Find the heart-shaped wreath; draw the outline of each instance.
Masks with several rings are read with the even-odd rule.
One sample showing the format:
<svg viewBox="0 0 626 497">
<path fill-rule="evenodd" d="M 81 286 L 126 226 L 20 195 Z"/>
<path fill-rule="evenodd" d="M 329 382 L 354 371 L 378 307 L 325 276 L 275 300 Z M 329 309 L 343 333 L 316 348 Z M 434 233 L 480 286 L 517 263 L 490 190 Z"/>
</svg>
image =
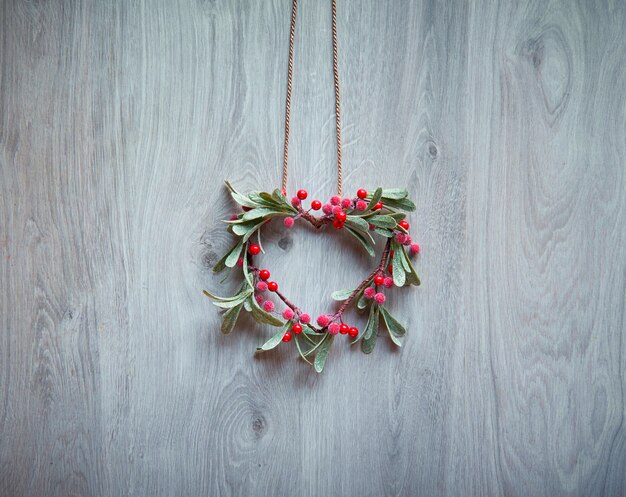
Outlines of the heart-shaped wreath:
<svg viewBox="0 0 626 497">
<path fill-rule="evenodd" d="M 318 372 L 322 371 L 335 336 L 341 333 L 352 338 L 352 344 L 361 341 L 363 352 L 370 353 L 375 345 L 381 317 L 394 344 L 401 346 L 400 338 L 406 333 L 405 327 L 385 308 L 386 295 L 382 289 L 410 285 L 419 285 L 420 281 L 406 251 L 407 246 L 411 255 L 419 254 L 420 246 L 412 242 L 404 211 L 414 211 L 415 206 L 404 189 L 376 189 L 372 194 L 360 188 L 355 198 L 342 198 L 334 195 L 326 205 L 315 199 L 308 210 L 302 204 L 309 194 L 301 189 L 289 202 L 283 191 L 276 189 L 272 193 L 251 191 L 246 195 L 237 192 L 229 183 L 225 182 L 233 198 L 244 211 L 231 217 L 228 230 L 238 237 L 236 244 L 214 265 L 213 272 L 219 272 L 227 268 L 240 268 L 244 278 L 241 286 L 234 296 L 223 298 L 204 291 L 216 306 L 225 309 L 221 331 L 228 335 L 233 329 L 242 309 L 250 313 L 257 322 L 279 327 L 279 331 L 256 350 L 266 351 L 274 348 L 282 342 L 294 341 L 300 356 Z M 375 257 L 373 233 L 385 237 L 386 243 L 378 265 L 356 288 L 334 292 L 331 297 L 341 303 L 336 311 L 318 316 L 314 325 L 309 314 L 303 311 L 280 292 L 276 282 L 270 280 L 270 272 L 255 263 L 255 258 L 263 251 L 261 243 L 261 228 L 275 218 L 283 218 L 284 227 L 292 228 L 296 220 L 303 219 L 319 229 L 331 223 L 336 229 L 343 229 L 358 240 L 371 257 Z M 358 309 L 370 308 L 367 323 L 361 331 L 344 322 L 344 313 L 355 302 Z M 267 296 L 272 293 L 286 305 L 282 313 L 276 310 L 274 301 Z M 317 217 L 310 212 L 321 210 L 324 215 Z M 250 241 L 255 235 L 256 243 Z"/>
</svg>

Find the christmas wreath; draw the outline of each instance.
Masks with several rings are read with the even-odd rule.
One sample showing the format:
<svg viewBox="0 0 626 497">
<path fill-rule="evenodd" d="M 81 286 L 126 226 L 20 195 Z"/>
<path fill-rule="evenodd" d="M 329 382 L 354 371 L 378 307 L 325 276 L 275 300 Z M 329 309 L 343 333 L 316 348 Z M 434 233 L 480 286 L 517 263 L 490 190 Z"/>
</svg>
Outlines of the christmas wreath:
<svg viewBox="0 0 626 497">
<path fill-rule="evenodd" d="M 376 189 L 372 194 L 360 188 L 354 198 L 333 196 L 327 204 L 314 199 L 307 210 L 302 203 L 308 196 L 306 190 L 301 190 L 289 201 L 283 191 L 241 193 L 225 182 L 233 198 L 243 210 L 226 221 L 229 231 L 238 238 L 236 242 L 214 266 L 213 271 L 217 273 L 229 268 L 241 271 L 243 282 L 234 296 L 220 297 L 204 291 L 214 304 L 224 310 L 221 331 L 227 335 L 233 330 L 242 310 L 248 311 L 257 322 L 280 328 L 277 332 L 256 350 L 260 352 L 270 350 L 282 343 L 293 342 L 300 356 L 318 372 L 322 371 L 336 335 L 341 334 L 351 338 L 351 344 L 361 342 L 362 352 L 369 353 L 374 349 L 379 329 L 383 322 L 393 343 L 400 346 L 407 329 L 384 307 L 387 297 L 384 290 L 395 286 L 420 285 L 420 280 L 408 255 L 418 255 L 420 248 L 411 238 L 405 212 L 415 211 L 415 204 L 409 199 L 406 189 Z M 306 221 L 319 230 L 330 225 L 355 237 L 371 257 L 375 257 L 373 234 L 386 240 L 378 265 L 355 288 L 335 291 L 331 297 L 340 303 L 337 310 L 318 316 L 313 324 L 310 315 L 293 303 L 280 291 L 277 283 L 271 280 L 271 273 L 256 261 L 262 252 L 261 231 L 266 224 L 280 217 L 286 228 L 292 228 L 296 221 Z M 344 319 L 346 311 L 352 307 L 369 312 L 367 322 L 362 330 L 348 324 Z M 272 295 L 282 302 L 284 309 L 278 310 Z M 319 217 L 312 213 L 321 210 Z"/>
</svg>

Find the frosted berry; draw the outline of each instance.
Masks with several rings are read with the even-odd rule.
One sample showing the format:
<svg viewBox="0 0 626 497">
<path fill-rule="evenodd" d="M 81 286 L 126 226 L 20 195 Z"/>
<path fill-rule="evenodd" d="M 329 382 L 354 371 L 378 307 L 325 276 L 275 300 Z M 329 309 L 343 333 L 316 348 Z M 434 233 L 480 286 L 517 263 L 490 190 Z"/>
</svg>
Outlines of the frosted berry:
<svg viewBox="0 0 626 497">
<path fill-rule="evenodd" d="M 354 327 L 350 327 L 350 328 L 348 332 L 349 336 L 353 338 L 357 336 L 359 331 L 358 328 Z"/>
<path fill-rule="evenodd" d="M 248 251 L 251 255 L 258 255 L 261 251 L 261 249 L 259 245 L 257 244 L 253 244 L 249 246 Z"/>
<path fill-rule="evenodd" d="M 324 214 L 331 214 L 333 210 L 333 206 L 330 204 L 325 204 L 322 206 L 322 210 Z"/>
<path fill-rule="evenodd" d="M 266 300 L 263 304 L 263 309 L 268 312 L 272 312 L 273 311 L 275 306 L 274 302 L 270 301 L 271 300 Z"/>
<path fill-rule="evenodd" d="M 341 202 L 341 206 L 346 209 L 351 207 L 352 205 L 352 200 L 349 198 L 343 198 Z"/>
<path fill-rule="evenodd" d="M 342 334 L 347 334 L 350 328 L 347 324 L 343 323 L 340 325 L 339 332 Z"/>
<path fill-rule="evenodd" d="M 331 196 L 330 203 L 333 205 L 339 205 L 341 201 L 341 198 L 338 196 L 333 196 L 332 198 Z"/>
<path fill-rule="evenodd" d="M 287 308 L 283 310 L 282 314 L 283 318 L 287 320 L 291 320 L 292 319 L 294 315 L 294 311 L 290 308 Z"/>
<path fill-rule="evenodd" d="M 400 232 L 395 235 L 395 239 L 398 243 L 402 244 L 405 242 L 406 238 L 407 235 L 403 233 Z"/>
<path fill-rule="evenodd" d="M 301 200 L 303 200 L 307 198 L 308 194 L 307 190 L 301 189 L 297 191 L 297 197 Z"/>
<path fill-rule="evenodd" d="M 236 265 L 239 267 L 243 267 L 244 263 L 243 257 L 242 259 L 241 257 L 237 259 Z"/>
<path fill-rule="evenodd" d="M 332 207 L 332 213 L 335 214 L 340 213 L 338 212 L 343 212 L 343 210 L 341 206 L 337 205 Z"/>
<path fill-rule="evenodd" d="M 373 282 L 374 280 L 375 285 L 379 286 L 384 284 L 384 277 L 381 275 L 379 274 L 375 276 Z"/>
<path fill-rule="evenodd" d="M 337 229 L 339 229 L 343 228 L 344 224 L 343 222 L 337 219 L 336 218 L 333 222 L 333 226 Z"/>
<path fill-rule="evenodd" d="M 268 289 L 273 292 L 276 292 L 278 289 L 278 284 L 275 282 L 273 281 L 268 283 Z"/>
<path fill-rule="evenodd" d="M 359 210 L 365 210 L 367 207 L 367 202 L 363 201 L 364 200 L 360 200 L 356 202 L 356 209 Z"/>
<path fill-rule="evenodd" d="M 292 336 L 290 332 L 288 331 L 283 335 L 282 340 L 284 343 L 289 342 L 292 338 Z"/>
<path fill-rule="evenodd" d="M 410 250 L 411 254 L 419 254 L 420 250 L 420 246 L 418 243 L 414 243 L 410 245 Z"/>
<path fill-rule="evenodd" d="M 261 292 L 265 292 L 268 288 L 268 287 L 267 283 L 263 281 L 259 281 L 256 286 L 256 289 Z"/>
<path fill-rule="evenodd" d="M 270 277 L 270 273 L 268 270 L 264 269 L 259 272 L 259 278 L 264 281 L 268 280 Z"/>
<path fill-rule="evenodd" d="M 311 318 L 309 314 L 307 313 L 302 313 L 300 316 L 299 320 L 302 324 L 306 324 L 310 323 Z"/>
<path fill-rule="evenodd" d="M 384 279 L 384 283 L 383 283 L 386 288 L 390 288 L 393 287 L 393 278 L 389 277 L 385 277 Z"/>
<path fill-rule="evenodd" d="M 238 218 L 239 217 L 235 214 L 232 214 L 229 219 L 229 220 L 234 221 L 232 220 L 237 220 Z"/>
<path fill-rule="evenodd" d="M 318 200 L 315 200 L 311 202 L 311 207 L 312 209 L 317 211 L 318 210 L 322 207 L 322 203 Z"/>
<path fill-rule="evenodd" d="M 347 217 L 346 213 L 344 211 L 340 211 L 335 214 L 335 219 L 341 222 L 345 222 L 345 221 Z"/>
<path fill-rule="evenodd" d="M 295 334 L 299 334 L 301 333 L 303 329 L 301 325 L 297 323 L 296 323 L 292 326 L 292 330 Z"/>
<path fill-rule="evenodd" d="M 402 220 L 397 224 L 401 227 L 406 230 L 409 230 L 410 226 L 410 225 L 406 220 Z"/>
<path fill-rule="evenodd" d="M 367 191 L 364 189 L 362 188 L 357 191 L 357 197 L 360 199 L 365 199 L 367 196 Z"/>
<path fill-rule="evenodd" d="M 374 298 L 375 293 L 376 293 L 374 288 L 373 287 L 369 287 L 364 290 L 364 295 L 366 299 L 370 299 Z"/>
<path fill-rule="evenodd" d="M 374 205 L 373 210 L 379 210 L 383 208 L 383 206 L 382 202 L 379 201 Z"/>
<path fill-rule="evenodd" d="M 374 299 L 376 303 L 380 304 L 384 303 L 386 299 L 385 295 L 381 292 L 375 294 Z"/>
<path fill-rule="evenodd" d="M 411 236 L 407 234 L 405 237 L 403 244 L 404 245 L 410 245 L 412 242 Z"/>
<path fill-rule="evenodd" d="M 255 297 L 255 299 L 258 304 L 262 304 L 263 303 L 265 299 L 264 299 L 263 295 L 259 294 L 256 294 Z"/>
<path fill-rule="evenodd" d="M 296 207 L 300 206 L 301 202 L 301 201 L 297 196 L 293 196 L 295 197 L 292 197 L 291 202 L 292 206 Z"/>
<path fill-rule="evenodd" d="M 325 327 L 329 324 L 330 320 L 330 318 L 328 315 L 322 314 L 317 317 L 317 324 L 321 327 Z"/>
<path fill-rule="evenodd" d="M 292 217 L 285 217 L 283 222 L 285 227 L 288 228 L 292 228 L 294 224 L 294 218 Z"/>
<path fill-rule="evenodd" d="M 328 325 L 328 332 L 333 335 L 335 335 L 340 332 L 340 327 L 339 323 L 335 322 L 333 322 Z"/>
</svg>

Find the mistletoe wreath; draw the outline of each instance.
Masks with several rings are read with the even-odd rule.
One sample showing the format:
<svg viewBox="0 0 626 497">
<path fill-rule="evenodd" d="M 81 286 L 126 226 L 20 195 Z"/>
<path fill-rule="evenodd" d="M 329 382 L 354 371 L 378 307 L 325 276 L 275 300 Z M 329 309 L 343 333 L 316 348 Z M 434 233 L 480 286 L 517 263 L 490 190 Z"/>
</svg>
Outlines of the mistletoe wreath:
<svg viewBox="0 0 626 497">
<path fill-rule="evenodd" d="M 339 81 L 337 51 L 336 0 L 332 1 L 333 70 L 334 77 L 337 156 L 337 194 L 326 204 L 314 199 L 307 210 L 302 204 L 309 194 L 302 189 L 289 201 L 286 196 L 287 188 L 288 158 L 293 61 L 297 0 L 292 0 L 292 6 L 287 83 L 282 188 L 271 193 L 255 191 L 243 194 L 235 190 L 229 182 L 225 183 L 232 197 L 243 209 L 228 220 L 229 230 L 238 240 L 215 265 L 212 271 L 220 272 L 227 268 L 240 268 L 244 280 L 234 296 L 220 297 L 204 291 L 214 304 L 224 310 L 221 331 L 227 335 L 233 330 L 242 310 L 249 312 L 256 321 L 280 328 L 277 332 L 256 350 L 260 352 L 270 350 L 282 343 L 294 342 L 299 355 L 318 372 L 322 371 L 336 335 L 341 334 L 352 338 L 352 344 L 361 341 L 362 352 L 369 353 L 374 349 L 382 319 L 392 341 L 399 346 L 407 330 L 384 306 L 387 299 L 384 289 L 421 283 L 408 255 L 417 255 L 421 247 L 412 241 L 405 212 L 415 211 L 415 204 L 409 199 L 407 190 L 377 188 L 371 193 L 361 187 L 353 198 L 342 196 L 342 165 Z M 378 265 L 354 288 L 334 292 L 331 297 L 341 303 L 336 311 L 319 315 L 313 325 L 310 315 L 289 300 L 279 289 L 277 282 L 271 280 L 270 271 L 261 267 L 256 258 L 262 253 L 261 229 L 275 218 L 282 218 L 285 228 L 292 228 L 296 221 L 304 220 L 320 231 L 330 224 L 338 230 L 342 230 L 355 237 L 371 257 L 375 257 L 373 234 L 383 237 L 385 244 Z M 344 318 L 346 311 L 355 307 L 360 310 L 368 309 L 367 323 L 362 330 L 348 324 Z M 272 294 L 285 304 L 282 311 L 277 310 Z M 321 210 L 322 214 L 318 216 L 312 213 Z"/>
</svg>

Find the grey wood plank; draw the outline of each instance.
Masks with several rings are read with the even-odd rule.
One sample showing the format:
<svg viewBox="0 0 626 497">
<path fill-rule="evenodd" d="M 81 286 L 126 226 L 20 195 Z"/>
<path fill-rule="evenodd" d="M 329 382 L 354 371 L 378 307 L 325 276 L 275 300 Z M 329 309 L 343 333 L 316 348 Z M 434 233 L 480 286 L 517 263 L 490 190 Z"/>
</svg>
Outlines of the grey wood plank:
<svg viewBox="0 0 626 497">
<path fill-rule="evenodd" d="M 290 1 L 197 0 L 13 2 L 0 5 L 0 399 L 0 494 L 13 496 L 118 495 L 450 495 L 620 496 L 626 487 L 626 432 L 624 425 L 626 262 L 626 82 L 625 5 L 616 1 L 338 2 L 346 189 L 407 186 L 419 207 L 409 220 L 424 250 L 417 261 L 422 288 L 392 293 L 392 308 L 411 328 L 400 352 L 382 336 L 371 357 L 337 342 L 323 375 L 315 375 L 287 346 L 260 358 L 252 352 L 272 332 L 246 319 L 230 337 L 219 335 L 219 315 L 200 292 L 221 287 L 209 269 L 231 242 L 221 221 L 235 209 L 220 182 L 227 177 L 241 190 L 279 186 Z M 335 161 L 329 2 L 301 1 L 296 46 L 289 190 L 306 187 L 312 197 L 326 198 L 334 192 Z M 328 308 L 330 291 L 354 284 L 372 263 L 341 236 L 272 227 L 266 238 L 267 262 L 282 288 L 316 314 Z"/>
</svg>

